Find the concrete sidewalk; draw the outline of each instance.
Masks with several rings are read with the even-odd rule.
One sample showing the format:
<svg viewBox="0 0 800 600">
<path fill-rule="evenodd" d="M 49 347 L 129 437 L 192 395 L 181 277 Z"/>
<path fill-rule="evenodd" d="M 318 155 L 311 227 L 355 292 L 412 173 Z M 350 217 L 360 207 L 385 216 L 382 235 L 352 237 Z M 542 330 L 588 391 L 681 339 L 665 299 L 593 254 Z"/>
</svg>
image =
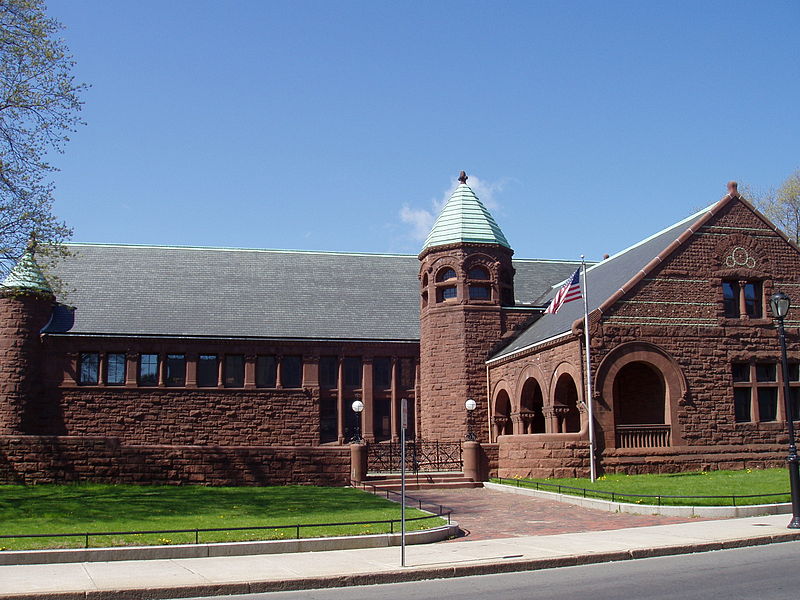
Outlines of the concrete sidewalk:
<svg viewBox="0 0 800 600">
<path fill-rule="evenodd" d="M 788 515 L 707 521 L 612 530 L 413 546 L 407 548 L 407 568 L 400 567 L 400 548 L 378 548 L 293 554 L 37 565 L 0 566 L 0 599 L 34 598 L 43 600 L 108 599 L 116 598 L 128 600 L 173 598 L 371 584 L 538 569 L 755 545 L 800 539 L 800 530 L 787 530 Z"/>
</svg>

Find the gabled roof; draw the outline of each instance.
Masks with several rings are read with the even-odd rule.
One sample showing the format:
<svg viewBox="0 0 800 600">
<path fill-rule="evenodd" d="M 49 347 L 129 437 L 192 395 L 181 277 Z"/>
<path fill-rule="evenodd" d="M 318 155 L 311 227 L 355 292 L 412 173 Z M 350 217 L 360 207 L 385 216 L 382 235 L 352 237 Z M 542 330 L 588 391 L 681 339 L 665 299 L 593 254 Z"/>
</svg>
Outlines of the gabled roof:
<svg viewBox="0 0 800 600">
<path fill-rule="evenodd" d="M 7 289 L 12 289 L 27 290 L 41 293 L 52 294 L 52 290 L 50 286 L 35 259 L 33 250 L 29 247 L 14 267 L 0 284 L 0 288 Z"/>
<path fill-rule="evenodd" d="M 589 314 L 605 305 L 621 291 L 638 274 L 651 269 L 650 263 L 668 251 L 673 244 L 679 245 L 688 236 L 730 200 L 732 196 L 726 196 L 723 200 L 684 219 L 593 266 L 587 268 L 588 291 L 587 298 L 587 305 Z M 543 315 L 534 323 L 502 349 L 494 354 L 490 360 L 501 359 L 550 339 L 570 332 L 574 322 L 584 316 L 583 301 L 573 301 L 562 306 L 555 315 Z M 539 299 L 539 304 L 543 306 L 549 302 L 561 286 L 562 282 L 555 285 Z"/>
<path fill-rule="evenodd" d="M 431 247 L 463 242 L 495 244 L 509 248 L 511 247 L 493 217 L 466 183 L 461 183 L 455 190 L 437 218 L 423 246 L 423 250 Z"/>
<path fill-rule="evenodd" d="M 61 307 L 45 333 L 214 337 L 244 337 L 248 338 L 419 341 L 419 261 L 416 256 L 268 250 L 79 244 L 69 244 L 72 255 L 60 261 L 54 269 L 69 294 L 62 301 L 76 308 L 73 312 Z M 522 260 L 513 262 L 516 269 L 515 285 L 520 301 L 529 303 L 576 268 L 574 262 Z"/>
</svg>

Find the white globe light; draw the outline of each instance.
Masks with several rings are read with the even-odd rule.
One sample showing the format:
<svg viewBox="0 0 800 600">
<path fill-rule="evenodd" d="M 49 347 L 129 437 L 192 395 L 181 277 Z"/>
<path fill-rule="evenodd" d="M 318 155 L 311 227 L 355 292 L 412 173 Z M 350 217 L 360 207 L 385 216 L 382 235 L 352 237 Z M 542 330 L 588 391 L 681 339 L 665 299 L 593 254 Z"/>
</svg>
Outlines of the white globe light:
<svg viewBox="0 0 800 600">
<path fill-rule="evenodd" d="M 359 400 L 355 400 L 352 404 L 352 410 L 357 413 L 363 412 L 364 406 L 363 402 Z"/>
<path fill-rule="evenodd" d="M 474 411 L 477 405 L 476 401 L 472 399 L 468 399 L 465 403 L 465 406 L 468 411 Z"/>
</svg>

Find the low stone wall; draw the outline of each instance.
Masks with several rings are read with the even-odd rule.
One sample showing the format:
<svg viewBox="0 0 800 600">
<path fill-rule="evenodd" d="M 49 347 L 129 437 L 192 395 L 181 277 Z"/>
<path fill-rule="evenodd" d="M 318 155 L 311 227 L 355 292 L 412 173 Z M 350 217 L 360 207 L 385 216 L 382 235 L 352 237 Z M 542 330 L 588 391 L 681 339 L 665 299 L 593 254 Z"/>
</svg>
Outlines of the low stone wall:
<svg viewBox="0 0 800 600">
<path fill-rule="evenodd" d="M 561 436 L 532 434 L 534 435 L 519 435 L 499 436 L 498 441 L 498 476 L 512 478 L 583 477 L 589 475 L 589 448 L 587 440 L 581 439 L 581 434 L 565 434 Z"/>
<path fill-rule="evenodd" d="M 313 484 L 320 485 L 345 485 L 349 482 L 350 466 L 350 447 L 276 446 L 190 446 L 124 445 L 114 438 L 101 437 L 45 436 L 0 436 L 0 482 L 32 484 L 40 483 L 89 482 L 156 484 L 256 485 Z"/>
<path fill-rule="evenodd" d="M 607 449 L 603 451 L 601 461 L 601 470 L 606 473 L 640 474 L 645 473 L 670 473 L 692 471 L 755 469 L 763 468 L 786 467 L 787 446 L 771 444 L 756 445 L 679 446 L 664 448 L 636 449 Z"/>
</svg>

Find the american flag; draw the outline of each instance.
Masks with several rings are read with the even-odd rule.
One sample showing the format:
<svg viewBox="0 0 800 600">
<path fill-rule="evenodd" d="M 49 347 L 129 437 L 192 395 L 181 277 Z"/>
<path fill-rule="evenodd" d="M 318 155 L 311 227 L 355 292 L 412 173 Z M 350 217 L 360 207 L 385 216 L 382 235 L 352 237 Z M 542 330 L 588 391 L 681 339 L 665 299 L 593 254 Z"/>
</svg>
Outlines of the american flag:
<svg viewBox="0 0 800 600">
<path fill-rule="evenodd" d="M 555 314 L 563 304 L 582 298 L 580 280 L 580 269 L 577 269 L 571 277 L 561 288 L 557 293 L 543 314 Z"/>
</svg>

